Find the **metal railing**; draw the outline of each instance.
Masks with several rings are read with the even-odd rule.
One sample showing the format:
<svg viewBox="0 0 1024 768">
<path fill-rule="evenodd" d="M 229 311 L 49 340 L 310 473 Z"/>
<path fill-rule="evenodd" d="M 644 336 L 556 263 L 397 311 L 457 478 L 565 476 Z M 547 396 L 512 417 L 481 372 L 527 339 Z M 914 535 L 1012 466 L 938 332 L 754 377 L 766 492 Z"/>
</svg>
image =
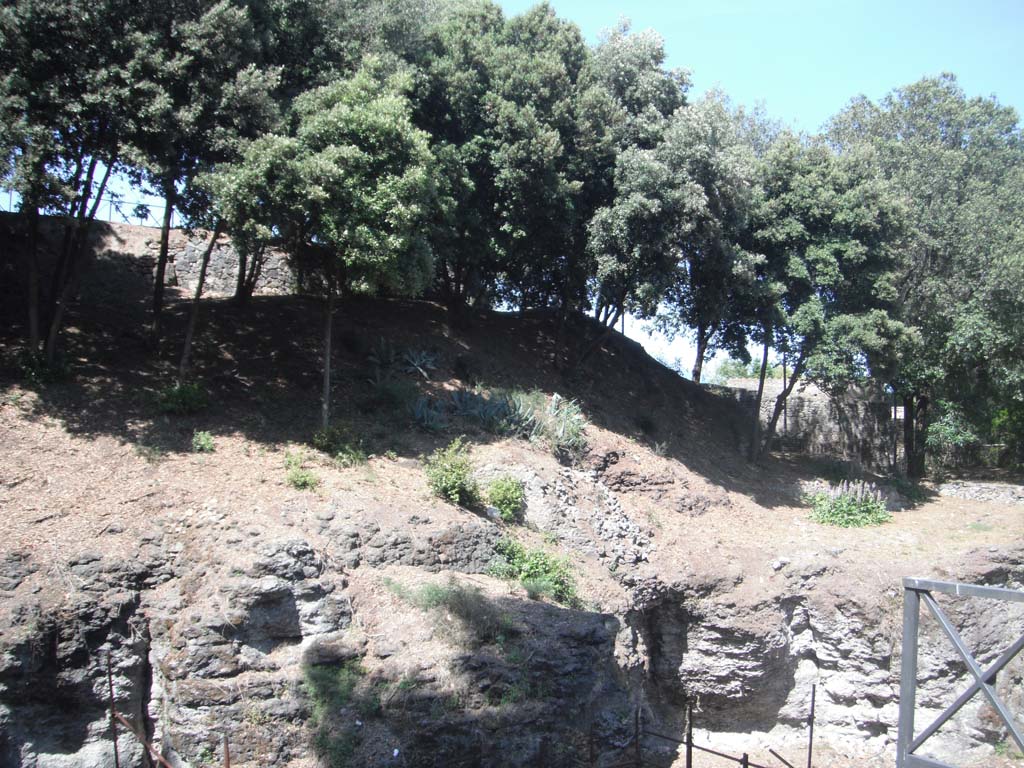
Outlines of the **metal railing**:
<svg viewBox="0 0 1024 768">
<path fill-rule="evenodd" d="M 767 766 L 753 761 L 747 752 L 737 756 L 696 744 L 693 735 L 694 716 L 692 704 L 687 706 L 685 736 L 681 739 L 652 730 L 643 725 L 639 706 L 634 710 L 634 734 L 632 742 L 632 756 L 614 764 L 608 768 L 667 768 L 644 754 L 643 742 L 645 738 L 656 739 L 684 747 L 685 768 L 695 768 L 694 752 L 701 752 L 736 764 L 742 768 L 778 768 L 778 766 Z M 816 693 L 816 684 L 811 689 L 811 703 L 807 721 L 809 728 L 809 734 L 807 752 L 807 768 L 811 768 L 812 762 Z M 786 768 L 796 767 L 772 748 L 767 751 Z M 593 765 L 593 749 L 591 759 Z"/>
<path fill-rule="evenodd" d="M 115 223 L 122 223 L 143 226 L 161 227 L 164 204 L 154 204 L 136 200 L 126 200 L 119 196 L 105 195 L 100 198 L 95 219 Z M 17 212 L 21 200 L 12 189 L 0 189 L 0 211 Z M 176 209 L 171 213 L 171 228 L 181 227 L 181 217 Z"/>
<path fill-rule="evenodd" d="M 996 691 L 995 677 L 1024 647 L 1024 634 L 1012 644 L 984 671 L 933 596 L 933 592 L 965 597 L 1024 603 L 1024 591 L 912 578 L 905 578 L 904 583 L 904 605 L 899 722 L 896 768 L 955 768 L 946 763 L 915 753 L 974 696 L 980 692 L 1000 717 L 1019 748 L 1024 752 L 1024 737 L 1021 729 Z M 975 679 L 970 686 L 926 728 L 915 736 L 915 718 L 920 607 L 923 602 Z"/>
</svg>

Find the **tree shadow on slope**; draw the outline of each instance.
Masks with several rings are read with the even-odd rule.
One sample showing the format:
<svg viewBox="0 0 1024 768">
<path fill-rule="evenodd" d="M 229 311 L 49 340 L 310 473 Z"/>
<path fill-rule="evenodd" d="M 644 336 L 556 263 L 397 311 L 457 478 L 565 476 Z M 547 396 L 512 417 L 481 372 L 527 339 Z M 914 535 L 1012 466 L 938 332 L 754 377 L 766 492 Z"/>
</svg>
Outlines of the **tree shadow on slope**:
<svg viewBox="0 0 1024 768">
<path fill-rule="evenodd" d="M 426 454 L 464 432 L 471 442 L 491 442 L 504 436 L 459 418 L 430 424 L 430 414 L 416 411 L 419 401 L 449 402 L 454 392 L 472 393 L 477 386 L 560 394 L 579 403 L 586 417 L 596 425 L 629 438 L 705 477 L 710 484 L 750 496 L 764 506 L 789 505 L 799 496 L 800 479 L 813 477 L 809 469 L 770 458 L 760 467 L 744 461 L 748 425 L 738 404 L 688 381 L 646 355 L 640 346 L 615 332 L 581 365 L 578 356 L 595 330 L 590 320 L 578 317 L 561 326 L 550 313 L 511 314 L 479 311 L 464 328 L 453 329 L 443 308 L 430 302 L 355 298 L 342 302 L 336 315 L 332 405 L 335 422 L 356 438 L 359 451 L 413 457 Z M 310 442 L 318 428 L 323 304 L 313 297 L 256 296 L 244 307 L 229 299 L 204 298 L 193 356 L 194 377 L 208 393 L 208 405 L 197 413 L 171 414 L 161 411 L 161 397 L 173 386 L 189 304 L 183 295 L 171 296 L 166 312 L 165 343 L 158 353 L 150 348 L 144 326 L 149 285 L 143 282 L 123 292 L 122 308 L 116 312 L 102 303 L 79 302 L 70 309 L 65 343 L 73 379 L 39 387 L 33 415 L 54 418 L 73 434 L 90 438 L 106 435 L 137 445 L 145 454 L 160 455 L 189 452 L 194 431 L 235 434 L 269 446 Z M 5 377 L 12 380 L 16 373 L 10 362 L 17 347 L 17 326 L 8 325 L 0 340 L 9 354 Z"/>
</svg>

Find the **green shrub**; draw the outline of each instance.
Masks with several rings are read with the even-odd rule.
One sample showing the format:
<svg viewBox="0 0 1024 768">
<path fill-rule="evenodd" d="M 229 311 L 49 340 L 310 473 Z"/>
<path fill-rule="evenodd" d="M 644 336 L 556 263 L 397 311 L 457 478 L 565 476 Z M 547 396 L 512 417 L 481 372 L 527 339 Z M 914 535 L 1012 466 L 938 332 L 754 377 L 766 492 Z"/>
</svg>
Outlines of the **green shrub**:
<svg viewBox="0 0 1024 768">
<path fill-rule="evenodd" d="M 544 393 L 537 391 L 529 392 L 514 391 L 503 394 L 509 407 L 503 424 L 505 433 L 545 443 L 557 457 L 564 459 L 575 459 L 585 452 L 587 444 L 584 432 L 587 422 L 578 403 L 573 400 L 564 398 L 555 392 L 548 401 Z"/>
<path fill-rule="evenodd" d="M 69 378 L 70 372 L 66 359 L 61 355 L 57 355 L 53 363 L 49 365 L 41 353 L 23 349 L 18 354 L 16 360 L 16 366 L 22 380 L 31 387 L 36 387 L 63 381 Z"/>
<path fill-rule="evenodd" d="M 161 412 L 180 415 L 197 413 L 208 406 L 208 396 L 206 391 L 198 382 L 188 382 L 167 387 L 160 391 L 158 398 L 158 404 Z"/>
<path fill-rule="evenodd" d="M 487 486 L 486 493 L 489 503 L 498 510 L 503 520 L 510 523 L 517 521 L 521 514 L 525 500 L 525 489 L 523 483 L 516 478 L 507 475 L 495 479 Z"/>
<path fill-rule="evenodd" d="M 313 436 L 312 443 L 316 449 L 331 456 L 341 467 L 350 467 L 366 463 L 368 457 L 363 448 L 363 441 L 352 436 L 347 428 L 338 426 L 331 426 L 325 429 L 318 430 Z"/>
<path fill-rule="evenodd" d="M 842 527 L 860 527 L 878 525 L 891 520 L 891 515 L 886 508 L 886 503 L 881 493 L 870 484 L 864 482 L 856 483 L 844 482 L 825 491 L 813 494 L 808 499 L 812 506 L 811 518 L 818 523 Z"/>
<path fill-rule="evenodd" d="M 211 453 L 215 451 L 215 446 L 212 434 L 208 431 L 195 430 L 192 439 L 192 448 L 193 452 L 202 453 Z"/>
<path fill-rule="evenodd" d="M 414 421 L 422 428 L 430 432 L 441 432 L 449 426 L 449 415 L 444 402 L 436 398 L 428 396 L 422 396 L 417 399 L 411 408 Z"/>
<path fill-rule="evenodd" d="M 973 463 L 977 461 L 982 441 L 972 425 L 960 408 L 946 401 L 938 401 L 937 408 L 939 415 L 928 425 L 925 441 L 926 448 L 942 465 L 953 466 Z"/>
<path fill-rule="evenodd" d="M 487 570 L 490 574 L 499 578 L 520 580 L 527 592 L 535 597 L 549 593 L 555 600 L 570 606 L 577 606 L 579 602 L 574 578 L 567 560 L 551 556 L 543 550 L 530 550 L 514 539 L 505 538 L 495 546 L 496 557 Z"/>
<path fill-rule="evenodd" d="M 468 506 L 475 504 L 479 499 L 479 488 L 473 477 L 473 466 L 468 454 L 468 448 L 464 443 L 462 438 L 456 438 L 445 448 L 436 450 L 426 461 L 426 473 L 430 488 L 436 495 L 454 504 Z"/>
<path fill-rule="evenodd" d="M 319 486 L 320 482 L 320 478 L 313 472 L 303 467 L 303 458 L 302 454 L 293 454 L 289 452 L 285 454 L 285 466 L 287 471 L 286 478 L 286 482 L 292 487 L 298 490 L 312 490 Z"/>
</svg>

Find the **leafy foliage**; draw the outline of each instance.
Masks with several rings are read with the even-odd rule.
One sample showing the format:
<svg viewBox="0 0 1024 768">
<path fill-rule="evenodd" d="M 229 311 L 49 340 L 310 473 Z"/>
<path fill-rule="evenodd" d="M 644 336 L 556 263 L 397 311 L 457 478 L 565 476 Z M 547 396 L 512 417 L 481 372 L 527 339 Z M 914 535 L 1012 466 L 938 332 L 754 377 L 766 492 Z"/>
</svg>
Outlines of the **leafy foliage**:
<svg viewBox="0 0 1024 768">
<path fill-rule="evenodd" d="M 286 482 L 292 487 L 298 490 L 314 490 L 320 485 L 321 479 L 312 471 L 303 466 L 304 458 L 301 453 L 295 454 L 287 452 L 285 456 Z"/>
<path fill-rule="evenodd" d="M 821 492 L 813 494 L 808 498 L 812 508 L 811 519 L 822 524 L 840 527 L 859 527 L 879 525 L 891 520 L 892 515 L 887 510 L 885 501 L 881 493 L 871 485 L 862 481 L 858 483 L 845 482 Z"/>
<path fill-rule="evenodd" d="M 486 494 L 488 502 L 498 510 L 503 520 L 510 523 L 515 522 L 520 518 L 525 500 L 525 488 L 521 480 L 507 475 L 495 479 L 488 484 Z"/>
<path fill-rule="evenodd" d="M 468 453 L 468 447 L 461 438 L 456 438 L 447 447 L 436 450 L 426 461 L 425 470 L 430 488 L 439 497 L 459 506 L 471 506 L 479 500 L 480 494 L 478 485 L 473 477 L 473 465 Z"/>
<path fill-rule="evenodd" d="M 341 467 L 350 467 L 366 463 L 368 457 L 364 449 L 362 440 L 353 436 L 348 428 L 336 425 L 318 431 L 313 435 L 312 443 L 314 448 L 332 457 Z"/>
<path fill-rule="evenodd" d="M 198 453 L 213 453 L 215 450 L 215 444 L 212 434 L 208 431 L 195 430 L 191 441 L 192 451 Z"/>
<path fill-rule="evenodd" d="M 208 394 L 199 382 L 186 382 L 169 386 L 160 391 L 158 398 L 158 404 L 161 412 L 178 415 L 194 414 L 206 408 L 209 402 Z"/>
<path fill-rule="evenodd" d="M 489 568 L 489 573 L 499 578 L 519 580 L 535 594 L 551 594 L 557 601 L 573 607 L 579 604 L 575 581 L 568 561 L 553 557 L 543 550 L 530 550 L 514 539 L 506 538 L 499 542 L 495 547 L 496 556 Z"/>
</svg>

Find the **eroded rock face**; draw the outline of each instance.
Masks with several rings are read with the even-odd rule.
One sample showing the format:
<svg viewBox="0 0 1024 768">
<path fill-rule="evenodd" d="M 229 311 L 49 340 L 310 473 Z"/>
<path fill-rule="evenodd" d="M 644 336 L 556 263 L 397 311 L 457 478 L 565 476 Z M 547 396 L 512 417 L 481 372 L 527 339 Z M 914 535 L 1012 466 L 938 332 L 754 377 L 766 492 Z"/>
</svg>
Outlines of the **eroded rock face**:
<svg viewBox="0 0 1024 768">
<path fill-rule="evenodd" d="M 652 544 L 606 484 L 612 462 L 602 470 L 560 469 L 551 483 L 526 470 L 527 520 L 601 563 L 623 565 L 630 596 L 618 617 L 507 596 L 489 597 L 505 620 L 500 631 L 441 657 L 421 650 L 441 633 L 430 613 L 403 604 L 367 605 L 353 581 L 381 590 L 379 569 L 476 574 L 485 572 L 503 530 L 485 519 L 438 525 L 417 517 L 403 530 L 388 530 L 331 509 L 297 511 L 321 536 L 303 537 L 296 525 L 282 538 L 249 535 L 245 558 L 224 561 L 197 520 L 189 530 L 154 528 L 132 553 L 79 553 L 64 565 L 69 593 L 59 604 L 31 592 L 38 571 L 30 553 L 9 557 L 2 563 L 0 587 L 16 604 L 0 633 L 0 764 L 36 768 L 113 767 L 106 666 L 109 653 L 115 703 L 175 766 L 198 766 L 218 757 L 221 738 L 228 735 L 235 764 L 298 765 L 313 759 L 316 704 L 303 674 L 310 666 L 336 669 L 373 658 L 375 671 L 361 683 L 369 697 L 334 714 L 360 734 L 356 765 L 392 766 L 396 748 L 409 767 L 463 764 L 524 766 L 598 753 L 613 755 L 630 744 L 634 704 L 672 729 L 689 701 L 698 703 L 702 727 L 737 733 L 805 727 L 812 685 L 817 685 L 817 730 L 826 737 L 867 743 L 880 755 L 892 754 L 898 715 L 900 594 L 869 602 L 832 595 L 827 601 L 813 585 L 836 574 L 818 562 L 788 561 L 772 568 L 773 588 L 739 600 L 744 584 L 741 572 L 668 581 L 639 566 Z M 1024 631 L 1024 607 L 984 603 L 949 605 L 950 616 L 984 666 Z M 938 713 L 965 686 L 966 672 L 934 625 L 923 622 L 918 710 L 921 722 Z M 1001 742 L 1006 733 L 978 699 L 941 736 L 936 748 L 951 755 L 972 744 Z M 1024 551 L 985 552 L 955 577 L 968 582 L 1019 586 L 1024 580 Z M 1024 662 L 1017 660 L 996 680 L 1010 707 L 1024 708 Z M 387 610 L 408 613 L 408 634 L 363 629 Z M 122 730 L 118 742 L 121 766 L 148 766 L 139 742 Z M 210 510 L 209 519 L 226 523 L 223 513 Z M 623 480 L 620 492 L 641 493 Z"/>
<path fill-rule="evenodd" d="M 836 740 L 848 739 L 878 754 L 894 755 L 899 713 L 901 595 L 893 591 L 886 606 L 866 605 L 851 597 L 824 604 L 812 600 L 798 588 L 808 573 L 793 572 L 787 589 L 766 603 L 738 608 L 721 583 L 667 585 L 650 578 L 634 590 L 633 607 L 626 618 L 643 650 L 647 682 L 655 689 L 661 715 L 668 721 L 677 721 L 679 708 L 689 701 L 698 705 L 705 728 L 735 732 L 766 732 L 780 726 L 803 729 L 810 710 L 811 686 L 817 685 L 816 729 Z M 922 611 L 918 669 L 917 720 L 922 727 L 940 714 L 970 683 L 970 673 L 938 626 Z M 986 600 L 952 599 L 936 596 L 983 668 L 1024 633 L 1024 605 Z M 939 758 L 955 759 L 979 744 L 999 744 L 1008 734 L 993 711 L 979 695 L 966 705 L 954 722 L 946 725 L 928 746 Z M 1024 580 L 1024 553 L 994 555 L 979 569 L 959 575 L 956 580 L 1019 589 Z M 1012 711 L 1020 711 L 1023 703 L 1024 660 L 1017 658 L 998 678 L 995 686 Z"/>
</svg>

